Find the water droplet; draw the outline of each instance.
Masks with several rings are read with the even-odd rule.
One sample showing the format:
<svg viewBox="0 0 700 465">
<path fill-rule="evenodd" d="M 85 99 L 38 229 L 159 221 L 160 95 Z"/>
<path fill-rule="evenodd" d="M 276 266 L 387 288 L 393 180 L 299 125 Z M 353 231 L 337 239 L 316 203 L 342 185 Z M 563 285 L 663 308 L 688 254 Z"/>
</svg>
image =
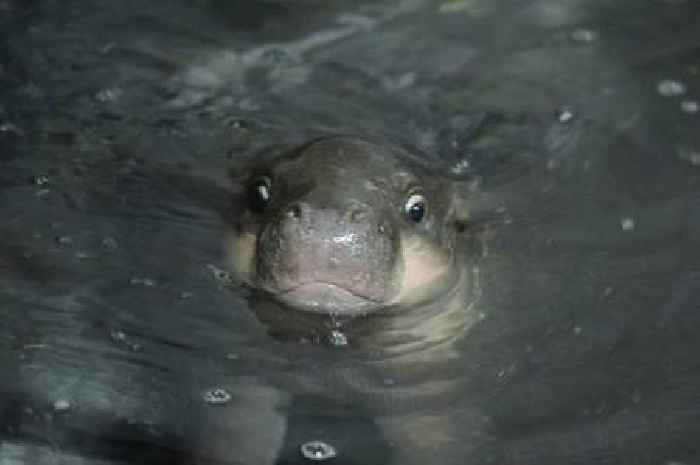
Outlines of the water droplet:
<svg viewBox="0 0 700 465">
<path fill-rule="evenodd" d="M 123 346 L 132 351 L 140 351 L 142 346 L 138 343 L 131 341 L 128 336 L 124 331 L 118 330 L 112 330 L 109 335 L 113 342 L 119 345 Z"/>
<path fill-rule="evenodd" d="M 686 88 L 684 84 L 679 81 L 667 79 L 659 82 L 657 86 L 657 90 L 659 94 L 665 97 L 673 97 L 682 95 L 686 93 Z"/>
<path fill-rule="evenodd" d="M 114 102 L 118 100 L 124 93 L 122 89 L 116 88 L 110 89 L 104 89 L 100 91 L 95 95 L 95 99 L 99 102 L 103 103 Z"/>
<path fill-rule="evenodd" d="M 336 457 L 337 453 L 334 447 L 324 442 L 315 440 L 302 444 L 300 448 L 302 455 L 309 460 L 318 461 L 327 460 Z"/>
<path fill-rule="evenodd" d="M 582 332 L 582 328 L 579 326 L 577 325 L 573 327 L 573 331 L 575 335 L 580 335 Z"/>
<path fill-rule="evenodd" d="M 157 285 L 156 281 L 150 278 L 144 277 L 132 277 L 130 280 L 130 284 L 135 285 L 142 285 L 146 287 L 153 287 Z"/>
<path fill-rule="evenodd" d="M 690 114 L 694 114 L 698 113 L 699 110 L 700 112 L 700 104 L 695 100 L 684 100 L 681 104 L 681 110 L 685 113 Z"/>
<path fill-rule="evenodd" d="M 634 404 L 638 404 L 642 401 L 643 397 L 641 391 L 637 388 L 635 388 L 632 393 L 632 401 Z"/>
<path fill-rule="evenodd" d="M 572 109 L 568 107 L 564 106 L 557 109 L 556 113 L 556 117 L 559 122 L 564 124 L 572 121 L 575 115 Z"/>
<path fill-rule="evenodd" d="M 194 293 L 185 291 L 181 292 L 180 291 L 179 298 L 183 300 L 184 300 L 192 298 L 194 295 Z"/>
<path fill-rule="evenodd" d="M 60 245 L 70 245 L 72 244 L 72 240 L 70 237 L 66 236 L 60 236 L 55 238 L 56 243 Z"/>
<path fill-rule="evenodd" d="M 224 285 L 231 285 L 234 281 L 232 276 L 227 272 L 213 265 L 207 265 L 207 267 L 213 275 L 215 279 Z"/>
<path fill-rule="evenodd" d="M 329 342 L 332 346 L 339 347 L 343 347 L 348 345 L 348 340 L 345 334 L 338 330 L 332 330 L 329 337 Z"/>
<path fill-rule="evenodd" d="M 630 231 L 634 229 L 635 227 L 635 222 L 633 218 L 629 217 L 626 217 L 621 219 L 620 224 L 623 231 Z"/>
<path fill-rule="evenodd" d="M 65 399 L 59 399 L 54 402 L 53 406 L 54 410 L 58 412 L 65 411 L 71 408 L 71 405 L 69 401 Z"/>
<path fill-rule="evenodd" d="M 115 42 L 109 42 L 98 49 L 99 54 L 107 54 L 113 50 L 117 45 Z"/>
<path fill-rule="evenodd" d="M 240 355 L 236 353 L 227 353 L 226 355 L 226 359 L 229 360 L 236 361 L 240 359 Z"/>
<path fill-rule="evenodd" d="M 700 151 L 698 150 L 684 147 L 680 147 L 677 149 L 677 153 L 680 158 L 689 162 L 695 166 L 700 166 Z"/>
<path fill-rule="evenodd" d="M 451 171 L 452 173 L 456 175 L 460 175 L 465 173 L 469 170 L 470 166 L 470 164 L 468 160 L 464 159 L 459 161 L 454 165 L 452 166 Z"/>
<path fill-rule="evenodd" d="M 118 244 L 115 238 L 109 236 L 104 238 L 103 238 L 101 242 L 102 247 L 103 247 L 108 250 L 114 250 L 118 248 Z"/>
<path fill-rule="evenodd" d="M 572 39 L 578 42 L 589 43 L 594 42 L 598 37 L 598 33 L 593 30 L 584 28 L 580 28 L 572 31 L 571 36 Z"/>
<path fill-rule="evenodd" d="M 48 184 L 49 182 L 49 177 L 46 175 L 41 174 L 43 175 L 37 175 L 33 177 L 33 184 L 37 186 L 43 186 Z"/>
<path fill-rule="evenodd" d="M 231 395 L 229 394 L 227 390 L 221 387 L 214 387 L 204 392 L 202 396 L 203 399 L 206 403 L 216 405 L 228 403 L 231 399 Z"/>
<path fill-rule="evenodd" d="M 16 135 L 20 136 L 24 133 L 23 132 L 19 127 L 14 124 L 10 122 L 3 122 L 5 123 L 0 123 L 0 133 L 7 133 Z"/>
</svg>

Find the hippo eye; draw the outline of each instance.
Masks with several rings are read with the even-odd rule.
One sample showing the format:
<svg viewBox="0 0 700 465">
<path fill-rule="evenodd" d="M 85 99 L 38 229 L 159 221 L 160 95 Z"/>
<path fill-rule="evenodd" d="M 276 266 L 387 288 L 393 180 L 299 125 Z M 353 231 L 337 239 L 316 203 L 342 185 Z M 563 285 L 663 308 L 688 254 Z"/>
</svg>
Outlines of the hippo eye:
<svg viewBox="0 0 700 465">
<path fill-rule="evenodd" d="M 404 212 L 409 219 L 416 223 L 421 222 L 425 214 L 426 208 L 426 200 L 423 194 L 418 193 L 414 193 L 409 196 L 404 206 Z"/>
<path fill-rule="evenodd" d="M 271 181 L 269 177 L 265 176 L 262 176 L 254 180 L 250 187 L 249 194 L 249 198 L 251 206 L 253 209 L 259 212 L 265 209 L 266 206 L 270 203 L 272 194 Z"/>
</svg>

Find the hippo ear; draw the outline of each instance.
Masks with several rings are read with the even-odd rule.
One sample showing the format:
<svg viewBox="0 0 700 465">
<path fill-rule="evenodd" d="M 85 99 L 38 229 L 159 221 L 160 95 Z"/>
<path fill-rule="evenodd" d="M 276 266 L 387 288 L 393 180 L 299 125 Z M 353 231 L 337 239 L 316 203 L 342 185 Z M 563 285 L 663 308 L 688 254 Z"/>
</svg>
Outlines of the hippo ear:
<svg viewBox="0 0 700 465">
<path fill-rule="evenodd" d="M 228 168 L 228 177 L 234 194 L 243 192 L 246 185 L 252 177 L 262 174 L 267 174 L 269 166 L 273 160 L 279 160 L 286 156 L 291 156 L 293 146 L 289 144 L 279 144 L 268 145 L 251 154 L 237 158 L 236 161 L 231 163 Z"/>
<path fill-rule="evenodd" d="M 473 197 L 477 187 L 475 183 L 470 181 L 459 181 L 451 180 L 447 182 L 446 199 L 447 210 L 446 219 L 449 227 L 453 228 L 460 233 L 466 231 L 472 223 L 474 213 L 473 206 L 469 200 Z"/>
<path fill-rule="evenodd" d="M 447 222 L 459 233 L 476 234 L 493 224 L 502 221 L 503 206 L 498 202 L 498 195 L 482 191 L 479 180 L 450 180 L 448 192 L 449 198 L 448 203 Z"/>
</svg>

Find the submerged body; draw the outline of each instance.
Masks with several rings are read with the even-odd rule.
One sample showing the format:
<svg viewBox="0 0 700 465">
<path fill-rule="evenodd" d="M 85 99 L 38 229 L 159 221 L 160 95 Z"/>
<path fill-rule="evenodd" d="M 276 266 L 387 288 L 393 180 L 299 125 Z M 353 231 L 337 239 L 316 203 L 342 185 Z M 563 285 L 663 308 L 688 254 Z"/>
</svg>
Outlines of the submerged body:
<svg viewBox="0 0 700 465">
<path fill-rule="evenodd" d="M 452 418 L 445 409 L 462 395 L 462 378 L 450 375 L 461 361 L 456 345 L 476 320 L 475 306 L 479 296 L 477 259 L 464 247 L 471 242 L 471 231 L 464 186 L 442 175 L 439 167 L 396 147 L 351 137 L 331 137 L 315 140 L 282 156 L 259 159 L 240 176 L 234 172 L 238 187 L 228 218 L 230 229 L 225 240 L 235 276 L 256 292 L 250 306 L 272 335 L 291 341 L 323 340 L 352 350 L 310 353 L 310 362 L 319 366 L 318 371 L 283 374 L 272 383 L 302 399 L 311 396 L 314 404 L 339 405 L 372 419 L 387 444 L 413 444 L 411 456 L 392 450 L 393 463 L 423 463 L 435 454 L 435 448 L 461 441 Z"/>
</svg>

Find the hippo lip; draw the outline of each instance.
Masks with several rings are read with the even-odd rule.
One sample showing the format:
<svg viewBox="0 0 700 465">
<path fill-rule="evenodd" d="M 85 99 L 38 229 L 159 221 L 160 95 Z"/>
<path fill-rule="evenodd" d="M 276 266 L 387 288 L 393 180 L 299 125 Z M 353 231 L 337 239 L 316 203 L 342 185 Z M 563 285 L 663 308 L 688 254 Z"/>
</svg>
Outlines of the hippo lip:
<svg viewBox="0 0 700 465">
<path fill-rule="evenodd" d="M 381 303 L 371 299 L 357 294 L 341 286 L 332 283 L 322 282 L 311 282 L 296 286 L 277 294 L 277 298 L 288 306 L 313 313 L 329 313 L 341 315 L 355 315 L 364 314 L 379 307 Z"/>
</svg>

